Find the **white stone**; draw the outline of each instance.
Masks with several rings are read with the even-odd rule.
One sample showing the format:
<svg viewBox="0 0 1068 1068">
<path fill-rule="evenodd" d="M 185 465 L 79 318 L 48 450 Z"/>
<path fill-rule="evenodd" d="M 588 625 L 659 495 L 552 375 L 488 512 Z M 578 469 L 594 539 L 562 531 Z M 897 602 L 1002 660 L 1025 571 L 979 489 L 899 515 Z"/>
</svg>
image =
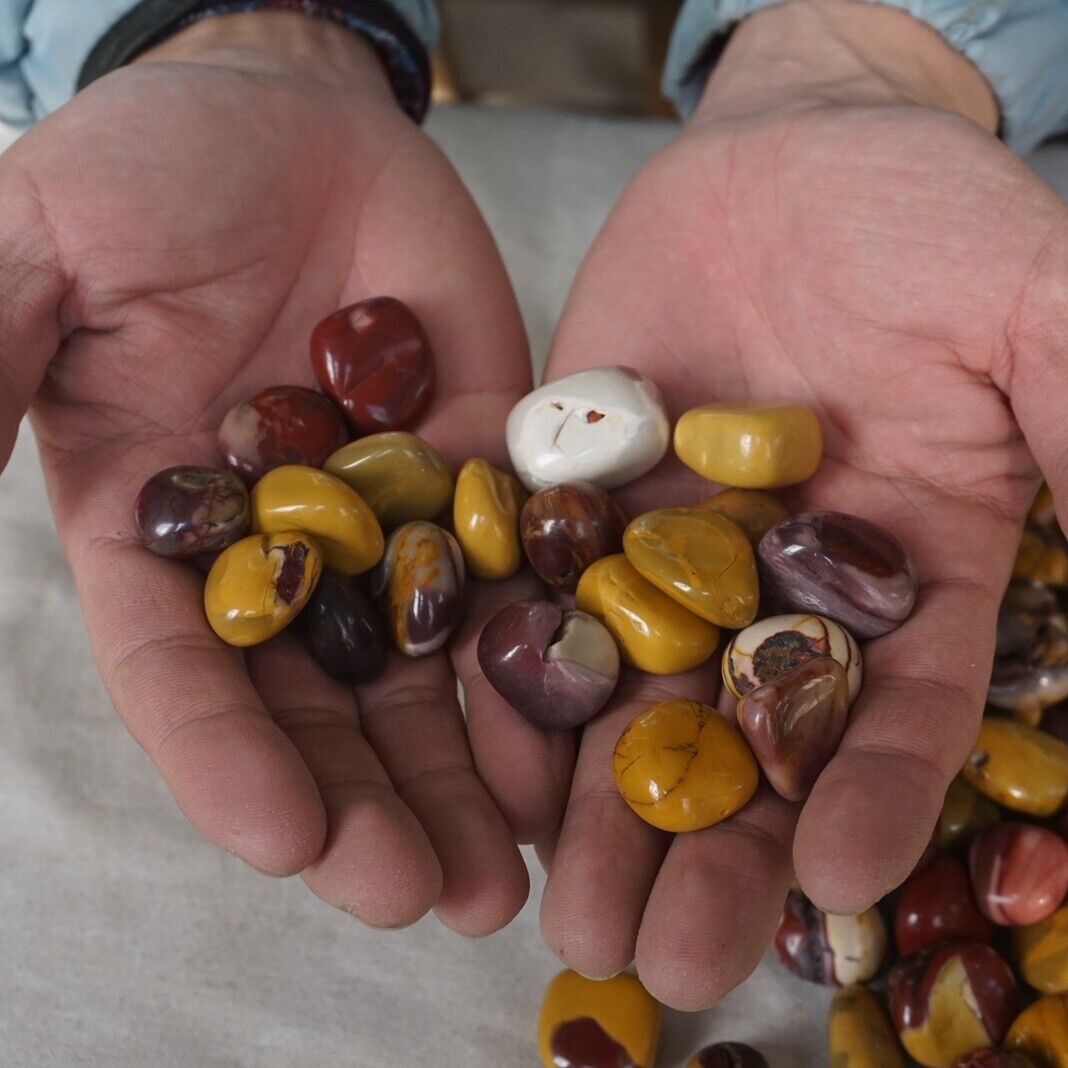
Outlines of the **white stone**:
<svg viewBox="0 0 1068 1068">
<path fill-rule="evenodd" d="M 658 388 L 654 383 L 627 367 L 609 366 L 582 371 L 541 386 L 519 401 L 508 416 L 506 431 L 507 447 L 517 476 L 530 492 L 559 483 L 584 480 L 609 490 L 637 478 L 654 467 L 665 454 L 670 440 L 670 428 Z"/>
</svg>

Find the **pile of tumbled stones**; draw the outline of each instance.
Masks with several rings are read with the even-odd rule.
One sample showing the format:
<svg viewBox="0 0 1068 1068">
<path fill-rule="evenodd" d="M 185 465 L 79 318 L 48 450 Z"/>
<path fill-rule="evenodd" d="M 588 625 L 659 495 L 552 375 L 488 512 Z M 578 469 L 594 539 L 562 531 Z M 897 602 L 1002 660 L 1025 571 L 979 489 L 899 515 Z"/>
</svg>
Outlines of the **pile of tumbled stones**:
<svg viewBox="0 0 1068 1068">
<path fill-rule="evenodd" d="M 190 559 L 205 571 L 205 616 L 219 639 L 242 648 L 265 642 L 293 622 L 315 660 L 334 678 L 358 685 L 383 671 L 390 646 L 413 658 L 442 649 L 463 616 L 466 572 L 483 581 L 506 579 L 528 563 L 549 590 L 544 598 L 510 604 L 487 622 L 477 646 L 484 676 L 518 713 L 545 730 L 576 729 L 601 711 L 616 686 L 621 666 L 666 676 L 698 668 L 722 647 L 722 681 L 738 703 L 734 722 L 692 699 L 665 700 L 636 716 L 620 737 L 613 757 L 616 784 L 632 811 L 657 828 L 682 833 L 719 823 L 748 803 L 762 774 L 787 800 L 803 801 L 839 745 L 863 678 L 859 641 L 885 635 L 909 617 L 917 591 L 916 570 L 894 534 L 862 518 L 828 511 L 793 514 L 769 491 L 812 477 L 823 454 L 820 424 L 811 409 L 795 404 L 709 404 L 686 411 L 672 430 L 656 385 L 624 366 L 593 368 L 544 385 L 521 400 L 509 415 L 505 436 L 516 478 L 475 457 L 455 474 L 432 446 L 411 432 L 433 399 L 434 361 L 426 333 L 406 304 L 384 296 L 343 308 L 314 327 L 310 362 L 323 392 L 296 386 L 273 386 L 228 411 L 218 430 L 219 467 L 177 466 L 152 475 L 139 493 L 134 514 L 142 544 L 162 556 Z M 1027 582 L 1011 588 L 1002 614 L 991 701 L 1031 721 L 988 718 L 964 778 L 1015 811 L 1049 817 L 1068 793 L 1068 746 L 1034 728 L 1036 708 L 1068 695 L 1068 627 L 1050 590 Z M 1007 994 L 987 1013 L 999 973 L 987 925 L 957 932 L 940 915 L 930 922 L 938 938 L 910 942 L 889 986 L 900 1041 L 925 1065 L 952 1065 L 958 1055 L 1002 1041 L 1011 1013 Z M 649 1021 L 640 1038 L 612 1006 L 646 993 L 628 976 L 609 988 L 564 972 L 547 994 L 539 1042 L 545 1065 L 652 1064 L 659 1016 L 654 1003 L 635 1018 Z M 879 972 L 886 938 L 878 912 L 858 917 L 825 917 L 795 891 L 788 902 L 778 942 L 781 956 L 807 977 L 837 984 L 862 982 Z M 628 521 L 609 491 L 650 472 L 664 456 L 673 439 L 676 456 L 722 490 L 697 504 L 650 510 Z M 899 1044 L 863 988 L 850 987 L 835 1003 L 830 1046 L 849 1065 L 902 1063 Z M 1050 576 L 1064 547 L 1049 507 L 1035 510 L 1017 568 Z M 1037 825 L 1010 824 L 973 853 L 973 878 L 997 882 L 1005 866 L 998 854 L 1042 832 L 1068 857 L 1063 841 Z M 760 1067 L 765 1059 L 741 1044 L 720 1044 L 695 1056 L 694 1065 Z M 939 985 L 944 975 L 977 1022 L 971 1029 L 942 1021 L 953 999 Z M 978 795 L 961 779 L 946 800 L 959 806 Z M 858 1052 L 881 1043 L 898 1052 L 879 1061 Z M 1025 784 L 1038 776 L 1045 783 L 1036 802 Z M 1025 1012 L 1014 1033 L 1038 1033 Z M 1068 919 L 1054 933 L 1068 942 Z"/>
</svg>

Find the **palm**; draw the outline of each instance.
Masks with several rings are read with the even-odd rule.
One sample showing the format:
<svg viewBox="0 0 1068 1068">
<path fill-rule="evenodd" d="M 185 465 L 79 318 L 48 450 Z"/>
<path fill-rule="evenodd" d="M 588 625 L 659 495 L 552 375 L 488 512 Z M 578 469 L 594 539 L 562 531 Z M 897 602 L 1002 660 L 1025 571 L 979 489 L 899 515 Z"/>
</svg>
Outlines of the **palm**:
<svg viewBox="0 0 1068 1068">
<path fill-rule="evenodd" d="M 863 909 L 902 880 L 926 844 L 948 780 L 966 757 L 981 713 L 998 601 L 1010 568 L 1016 531 L 1036 479 L 1036 468 L 1002 391 L 1010 388 L 1013 335 L 1033 313 L 1032 275 L 1061 209 L 1033 176 L 989 139 L 947 116 L 910 109 L 854 110 L 736 124 L 694 124 L 634 180 L 584 264 L 558 335 L 550 374 L 572 372 L 595 350 L 635 366 L 660 383 L 673 415 L 705 399 L 782 398 L 810 403 L 820 414 L 826 437 L 824 465 L 813 481 L 788 494 L 790 505 L 850 511 L 883 523 L 898 534 L 916 559 L 923 587 L 914 617 L 896 633 L 867 646 L 866 684 L 842 748 L 802 811 L 765 792 L 732 823 L 670 842 L 637 822 L 610 794 L 609 752 L 625 720 L 666 687 L 638 680 L 614 713 L 587 732 L 543 910 L 548 939 L 586 972 L 612 971 L 636 953 L 640 973 L 666 998 L 689 1008 L 711 1002 L 748 974 L 768 940 L 794 866 L 805 889 L 823 906 L 841 913 Z M 628 511 L 698 499 L 709 490 L 674 461 L 628 489 Z M 623 891 L 610 911 L 580 888 L 612 863 Z M 704 669 L 665 688 L 715 701 L 715 672 Z M 590 841 L 591 809 L 614 830 L 598 838 L 627 863 L 615 862 Z"/>
</svg>

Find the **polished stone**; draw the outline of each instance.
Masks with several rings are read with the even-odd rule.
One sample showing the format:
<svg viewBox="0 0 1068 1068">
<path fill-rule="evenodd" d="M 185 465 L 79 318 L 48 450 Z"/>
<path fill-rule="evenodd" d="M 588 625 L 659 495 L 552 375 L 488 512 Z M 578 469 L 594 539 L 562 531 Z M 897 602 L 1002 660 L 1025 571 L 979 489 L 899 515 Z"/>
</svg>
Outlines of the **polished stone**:
<svg viewBox="0 0 1068 1068">
<path fill-rule="evenodd" d="M 1058 527 L 1045 528 L 1028 523 L 1023 530 L 1013 569 L 1013 578 L 1018 580 L 1033 581 L 1061 587 L 1068 585 L 1068 542 Z"/>
<path fill-rule="evenodd" d="M 962 776 L 957 776 L 950 784 L 945 797 L 934 837 L 935 845 L 940 849 L 946 850 L 969 846 L 978 833 L 999 821 L 1001 817 L 1001 810 L 992 800 L 973 788 Z"/>
<path fill-rule="evenodd" d="M 307 647 L 320 667 L 338 681 L 354 684 L 370 681 L 380 675 L 385 667 L 388 643 L 383 621 L 354 578 L 327 569 L 322 575 L 312 596 L 298 618 L 297 626 Z"/>
<path fill-rule="evenodd" d="M 834 1068 L 905 1068 L 904 1055 L 886 1010 L 878 997 L 863 985 L 852 984 L 836 992 L 830 1006 L 828 1021 L 828 1042 L 829 1064 Z"/>
<path fill-rule="evenodd" d="M 1068 993 L 1068 905 L 1063 905 L 1040 922 L 1015 929 L 1013 933 L 1015 956 L 1019 971 L 1027 983 L 1043 994 Z"/>
<path fill-rule="evenodd" d="M 768 530 L 789 518 L 789 510 L 774 496 L 766 491 L 728 488 L 700 502 L 696 507 L 714 512 L 738 524 L 755 548 Z"/>
<path fill-rule="evenodd" d="M 973 897 L 967 868 L 961 861 L 951 855 L 940 855 L 918 868 L 901 887 L 896 904 L 894 930 L 898 952 L 906 956 L 943 941 L 988 942 L 993 935 L 993 925 L 980 912 Z"/>
<path fill-rule="evenodd" d="M 955 1062 L 953 1068 L 1039 1068 L 1035 1061 L 1025 1054 L 1015 1051 L 994 1048 L 990 1047 L 967 1055 Z"/>
<path fill-rule="evenodd" d="M 528 495 L 515 478 L 496 469 L 485 460 L 476 458 L 467 460 L 457 476 L 453 504 L 453 527 L 470 573 L 481 580 L 501 580 L 514 574 L 521 566 L 523 554 L 519 532 L 519 515 Z"/>
<path fill-rule="evenodd" d="M 1068 795 L 1068 744 L 1025 724 L 988 714 L 983 720 L 976 743 L 961 772 L 972 786 L 1006 808 L 1040 817 L 1051 816 L 1060 809 Z"/>
<path fill-rule="evenodd" d="M 1043 997 L 1024 1010 L 1012 1024 L 1005 1042 L 1007 1048 L 1023 1052 L 1032 1057 L 1041 1068 L 1068 1068 L 1068 995 L 1060 994 Z"/>
<path fill-rule="evenodd" d="M 972 844 L 969 856 L 972 885 L 975 898 L 984 915 L 997 924 L 1011 926 L 1034 924 L 1048 917 L 1060 906 L 1068 890 L 1068 846 L 1060 836 L 1044 828 L 1022 823 L 1000 823 L 983 832 Z"/>
<path fill-rule="evenodd" d="M 687 1068 L 768 1068 L 768 1063 L 764 1056 L 750 1046 L 742 1043 L 732 1042 L 719 1042 L 701 1049 L 688 1061 Z"/>
</svg>

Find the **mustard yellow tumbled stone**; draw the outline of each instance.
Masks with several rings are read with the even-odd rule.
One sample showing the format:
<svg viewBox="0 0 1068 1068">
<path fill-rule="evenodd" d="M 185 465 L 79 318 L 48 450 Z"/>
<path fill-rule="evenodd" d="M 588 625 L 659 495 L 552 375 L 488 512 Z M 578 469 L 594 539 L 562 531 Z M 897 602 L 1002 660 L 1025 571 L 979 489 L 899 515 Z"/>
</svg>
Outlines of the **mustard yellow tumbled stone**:
<svg viewBox="0 0 1068 1068">
<path fill-rule="evenodd" d="M 695 831 L 719 823 L 743 807 L 753 795 L 760 777 L 756 760 L 738 729 L 712 708 L 692 700 L 673 699 L 654 705 L 633 719 L 617 741 L 613 758 L 613 775 L 621 795 L 630 808 L 650 825 L 669 832 Z"/>
<path fill-rule="evenodd" d="M 834 1068 L 905 1068 L 904 1054 L 887 1012 L 877 996 L 864 986 L 856 984 L 838 990 L 831 1003 L 828 1020 L 828 1037 L 829 1063 Z"/>
<path fill-rule="evenodd" d="M 457 477 L 453 505 L 453 526 L 468 568 L 477 578 L 488 580 L 504 579 L 516 572 L 522 561 L 522 549 L 519 532 L 519 514 L 527 497 L 526 492 L 515 478 L 496 469 L 485 460 L 475 458 L 464 463 Z"/>
<path fill-rule="evenodd" d="M 661 1007 L 635 976 L 625 973 L 603 981 L 587 979 L 568 969 L 556 976 L 545 991 L 538 1020 L 538 1053 L 543 1068 L 557 1068 L 561 1065 L 632 1065 L 636 1068 L 653 1068 L 660 1033 Z"/>
<path fill-rule="evenodd" d="M 799 483 L 812 476 L 818 468 L 822 453 L 822 436 L 819 422 L 812 410 L 800 405 L 770 403 L 732 404 L 707 404 L 685 412 L 676 424 L 674 435 L 675 451 L 680 460 L 705 478 L 727 486 L 754 489 L 770 489 Z"/>
<path fill-rule="evenodd" d="M 1006 1048 L 1029 1054 L 1041 1068 L 1068 1068 L 1068 995 L 1060 994 L 1043 997 L 1024 1010 L 1011 1025 L 1005 1043 Z"/>
<path fill-rule="evenodd" d="M 1016 928 L 1013 933 L 1015 954 L 1019 969 L 1025 980 L 1038 991 L 1047 994 L 1068 993 L 1068 904 L 1060 908 L 1044 920 L 1035 924 Z"/>
<path fill-rule="evenodd" d="M 216 558 L 207 576 L 204 591 L 204 608 L 209 625 L 222 640 L 234 646 L 247 647 L 264 642 L 282 630 L 301 610 L 314 590 L 321 574 L 322 556 L 314 540 L 298 531 L 248 536 L 228 547 Z"/>
<path fill-rule="evenodd" d="M 700 502 L 696 508 L 711 511 L 735 522 L 742 528 L 752 545 L 757 545 L 768 530 L 789 518 L 789 510 L 772 494 L 760 490 L 728 488 Z"/>
<path fill-rule="evenodd" d="M 596 561 L 583 572 L 576 591 L 575 606 L 600 620 L 614 637 L 626 662 L 639 669 L 654 674 L 675 674 L 689 670 L 704 662 L 715 650 L 719 636 L 719 628 L 684 608 L 643 578 L 623 554 L 613 554 Z"/>
<path fill-rule="evenodd" d="M 976 744 L 961 773 L 972 786 L 1007 808 L 1037 816 L 1050 816 L 1060 808 L 1068 795 L 1068 745 L 1053 736 L 1028 725 L 1013 720 L 987 715 L 983 721 Z"/>
<path fill-rule="evenodd" d="M 713 512 L 690 508 L 665 508 L 644 513 L 630 522 L 624 533 L 623 546 L 626 557 L 640 574 L 672 599 L 702 618 L 721 627 L 740 629 L 749 625 L 757 614 L 759 583 L 754 554 L 749 540 L 739 526 L 731 520 Z"/>
<path fill-rule="evenodd" d="M 449 506 L 454 487 L 453 475 L 445 460 L 429 443 L 412 433 L 392 431 L 369 435 L 351 442 L 335 452 L 327 460 L 323 468 L 355 489 L 375 514 L 384 529 L 390 530 L 411 521 L 435 519 Z"/>
</svg>

